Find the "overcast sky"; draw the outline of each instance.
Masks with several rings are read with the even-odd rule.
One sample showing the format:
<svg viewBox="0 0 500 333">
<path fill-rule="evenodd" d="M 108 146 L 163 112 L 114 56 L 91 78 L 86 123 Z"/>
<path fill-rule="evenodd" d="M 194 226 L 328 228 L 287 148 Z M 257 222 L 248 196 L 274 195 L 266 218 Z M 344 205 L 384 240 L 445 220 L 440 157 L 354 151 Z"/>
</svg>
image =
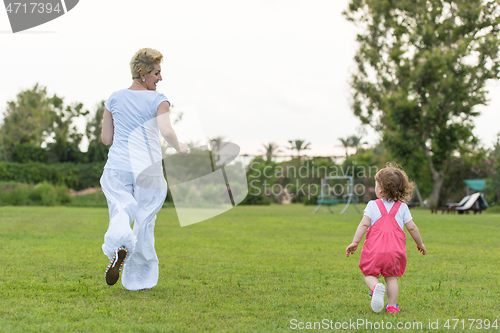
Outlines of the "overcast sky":
<svg viewBox="0 0 500 333">
<path fill-rule="evenodd" d="M 47 87 L 50 94 L 56 93 L 65 98 L 65 103 L 82 102 L 87 109 L 95 111 L 97 104 L 113 92 L 131 86 L 131 77 L 128 65 L 133 54 L 142 47 L 152 47 L 163 53 L 162 73 L 163 79 L 156 90 L 164 93 L 174 105 L 174 111 L 198 112 L 205 135 L 209 137 L 222 136 L 240 146 L 243 153 L 258 154 L 262 144 L 274 141 L 285 147 L 290 139 L 304 139 L 312 144 L 308 155 L 343 155 L 338 138 L 356 134 L 361 124 L 350 109 L 349 77 L 355 68 L 353 58 L 356 49 L 354 25 L 346 21 L 341 14 L 348 4 L 348 0 L 300 0 L 210 1 L 192 0 L 176 1 L 84 0 L 64 16 L 24 32 L 12 34 L 6 12 L 0 9 L 0 56 L 2 67 L 2 79 L 0 83 L 0 113 L 4 112 L 7 101 L 13 100 L 20 91 L 31 88 L 37 83 Z M 485 146 L 490 146 L 500 129 L 500 84 L 489 84 L 491 106 L 478 108 L 483 113 L 476 120 L 475 133 Z M 379 137 L 370 130 L 365 139 L 373 145 Z M 82 132 L 84 122 L 79 122 Z"/>
</svg>

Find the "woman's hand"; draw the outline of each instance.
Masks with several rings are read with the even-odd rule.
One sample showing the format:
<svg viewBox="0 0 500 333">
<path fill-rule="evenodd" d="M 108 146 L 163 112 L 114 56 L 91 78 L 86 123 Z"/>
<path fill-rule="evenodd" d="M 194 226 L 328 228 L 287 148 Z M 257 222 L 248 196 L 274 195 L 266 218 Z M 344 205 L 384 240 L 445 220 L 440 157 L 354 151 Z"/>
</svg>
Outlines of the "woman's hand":
<svg viewBox="0 0 500 333">
<path fill-rule="evenodd" d="M 357 250 L 359 243 L 354 243 L 354 242 L 350 244 L 346 249 L 346 255 L 348 258 L 350 254 L 355 254 L 353 253 Z"/>
<path fill-rule="evenodd" d="M 178 151 L 180 154 L 185 156 L 186 155 L 189 153 L 189 149 L 187 144 L 179 142 L 179 151 Z"/>
</svg>

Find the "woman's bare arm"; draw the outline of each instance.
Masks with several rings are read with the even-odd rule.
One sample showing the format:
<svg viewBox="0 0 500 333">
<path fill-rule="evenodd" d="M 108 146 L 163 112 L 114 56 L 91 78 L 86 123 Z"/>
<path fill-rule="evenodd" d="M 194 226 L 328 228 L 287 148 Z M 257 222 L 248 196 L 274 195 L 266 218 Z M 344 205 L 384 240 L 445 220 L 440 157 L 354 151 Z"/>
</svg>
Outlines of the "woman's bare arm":
<svg viewBox="0 0 500 333">
<path fill-rule="evenodd" d="M 179 142 L 176 134 L 171 124 L 169 114 L 169 107 L 170 105 L 166 100 L 159 105 L 157 113 L 157 118 L 159 129 L 161 134 L 170 145 L 178 152 L 182 154 L 186 154 L 188 152 L 188 148 L 186 144 Z"/>
<path fill-rule="evenodd" d="M 101 137 L 102 143 L 106 145 L 109 145 L 113 143 L 114 127 L 112 115 L 105 107 L 105 110 L 103 116 L 102 130 Z"/>
</svg>

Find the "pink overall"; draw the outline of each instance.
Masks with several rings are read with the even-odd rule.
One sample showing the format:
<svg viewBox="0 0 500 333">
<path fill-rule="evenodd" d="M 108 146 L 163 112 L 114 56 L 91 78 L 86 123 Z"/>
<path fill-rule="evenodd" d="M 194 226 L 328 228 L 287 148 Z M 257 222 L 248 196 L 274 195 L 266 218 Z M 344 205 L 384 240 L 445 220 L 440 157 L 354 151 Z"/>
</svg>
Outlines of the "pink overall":
<svg viewBox="0 0 500 333">
<path fill-rule="evenodd" d="M 402 276 L 405 270 L 407 261 L 406 252 L 406 235 L 396 221 L 395 216 L 401 204 L 399 201 L 394 203 L 392 208 L 388 214 L 382 200 L 379 199 L 375 201 L 382 215 L 382 217 L 373 224 L 368 230 L 361 254 L 359 266 L 364 275 L 375 276 L 383 275 L 385 277 L 389 277 L 394 276 L 398 277 Z"/>
</svg>

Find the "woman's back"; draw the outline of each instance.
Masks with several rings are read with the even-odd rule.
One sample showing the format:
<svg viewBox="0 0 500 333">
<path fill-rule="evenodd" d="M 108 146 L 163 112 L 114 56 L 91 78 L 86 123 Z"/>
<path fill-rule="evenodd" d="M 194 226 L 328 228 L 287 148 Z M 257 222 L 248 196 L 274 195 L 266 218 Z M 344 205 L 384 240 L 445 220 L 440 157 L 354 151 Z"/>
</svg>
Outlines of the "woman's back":
<svg viewBox="0 0 500 333">
<path fill-rule="evenodd" d="M 160 148 L 158 127 L 156 119 L 157 110 L 161 103 L 168 100 L 164 95 L 155 91 L 145 90 L 139 90 L 123 89 L 113 93 L 105 103 L 106 108 L 112 114 L 114 127 L 113 142 L 108 154 L 108 159 L 104 169 L 113 169 L 132 172 L 137 175 L 156 162 L 160 161 L 162 157 Z M 155 170 L 154 174 L 161 173 L 161 167 L 160 170 Z"/>
</svg>

